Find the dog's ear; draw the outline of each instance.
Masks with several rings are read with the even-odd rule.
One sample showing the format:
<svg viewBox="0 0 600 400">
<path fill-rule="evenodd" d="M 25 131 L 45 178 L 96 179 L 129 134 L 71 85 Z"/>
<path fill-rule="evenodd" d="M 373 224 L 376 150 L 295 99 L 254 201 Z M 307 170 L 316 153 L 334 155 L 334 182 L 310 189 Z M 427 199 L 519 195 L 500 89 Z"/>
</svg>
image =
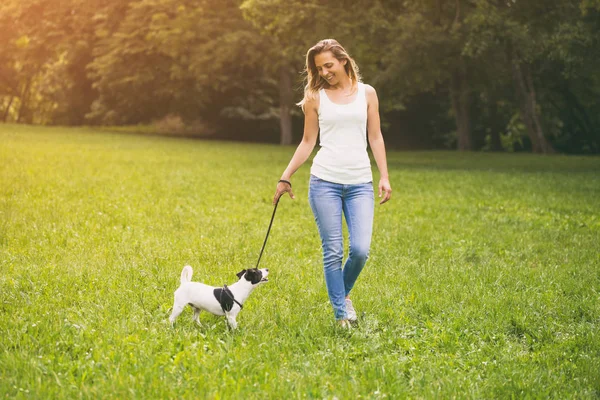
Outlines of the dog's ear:
<svg viewBox="0 0 600 400">
<path fill-rule="evenodd" d="M 239 279 L 241 279 L 246 272 L 248 270 L 244 269 L 243 270 L 236 274 Z"/>
</svg>

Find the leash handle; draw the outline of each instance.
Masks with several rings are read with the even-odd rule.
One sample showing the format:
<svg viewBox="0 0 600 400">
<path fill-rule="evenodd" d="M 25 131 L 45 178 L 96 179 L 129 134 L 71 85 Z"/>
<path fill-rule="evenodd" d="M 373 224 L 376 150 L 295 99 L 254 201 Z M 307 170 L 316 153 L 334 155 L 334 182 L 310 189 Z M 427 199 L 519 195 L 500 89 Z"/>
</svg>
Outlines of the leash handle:
<svg viewBox="0 0 600 400">
<path fill-rule="evenodd" d="M 269 235 L 273 222 L 277 208 L 279 202 L 279 198 L 278 198 L 275 204 L 274 208 L 270 222 L 266 235 L 262 248 L 260 252 L 258 260 L 255 268 L 258 268 L 261 258 L 267 242 Z"/>
</svg>

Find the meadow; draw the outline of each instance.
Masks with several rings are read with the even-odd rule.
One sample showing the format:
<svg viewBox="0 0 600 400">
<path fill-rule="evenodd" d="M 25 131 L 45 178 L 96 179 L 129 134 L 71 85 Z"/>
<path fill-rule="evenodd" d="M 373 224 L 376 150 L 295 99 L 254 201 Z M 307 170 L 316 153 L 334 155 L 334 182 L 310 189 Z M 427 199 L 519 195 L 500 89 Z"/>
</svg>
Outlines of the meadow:
<svg viewBox="0 0 600 400">
<path fill-rule="evenodd" d="M 600 157 L 440 152 L 387 152 L 394 198 L 387 204 L 376 207 L 372 253 L 351 297 L 361 317 L 359 327 L 347 332 L 335 326 L 325 287 L 318 234 L 307 199 L 308 163 L 292 178 L 296 199 L 282 198 L 260 267 L 270 269 L 269 282 L 256 289 L 238 316 L 239 330 L 230 332 L 223 318 L 203 313 L 197 326 L 188 307 L 172 328 L 167 321 L 183 265 L 192 265 L 195 279 L 216 286 L 235 282 L 237 271 L 255 266 L 273 208 L 271 202 L 277 180 L 295 149 L 291 147 L 111 133 L 85 128 L 45 128 L 0 124 L 0 398 L 280 399 L 511 398 L 599 398 L 600 388 Z"/>
</svg>

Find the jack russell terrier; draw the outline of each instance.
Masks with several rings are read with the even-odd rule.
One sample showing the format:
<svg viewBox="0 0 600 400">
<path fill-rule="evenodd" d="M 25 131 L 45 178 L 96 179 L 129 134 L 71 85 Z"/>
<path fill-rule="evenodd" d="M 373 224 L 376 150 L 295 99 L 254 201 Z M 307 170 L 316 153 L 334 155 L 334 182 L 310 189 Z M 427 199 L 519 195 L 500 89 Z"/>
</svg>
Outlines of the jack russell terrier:
<svg viewBox="0 0 600 400">
<path fill-rule="evenodd" d="M 268 281 L 267 277 L 269 273 L 267 269 L 260 269 L 254 268 L 240 271 L 237 275 L 239 281 L 229 286 L 225 285 L 222 287 L 214 287 L 198 282 L 191 282 L 191 277 L 193 272 L 191 266 L 185 266 L 182 271 L 180 280 L 181 284 L 174 294 L 174 304 L 169 320 L 172 326 L 177 317 L 180 315 L 186 305 L 190 305 L 194 311 L 193 320 L 200 325 L 199 314 L 202 309 L 216 315 L 221 316 L 225 315 L 229 326 L 235 330 L 237 326 L 236 317 L 243 307 L 243 304 L 253 290 L 260 284 Z"/>
</svg>

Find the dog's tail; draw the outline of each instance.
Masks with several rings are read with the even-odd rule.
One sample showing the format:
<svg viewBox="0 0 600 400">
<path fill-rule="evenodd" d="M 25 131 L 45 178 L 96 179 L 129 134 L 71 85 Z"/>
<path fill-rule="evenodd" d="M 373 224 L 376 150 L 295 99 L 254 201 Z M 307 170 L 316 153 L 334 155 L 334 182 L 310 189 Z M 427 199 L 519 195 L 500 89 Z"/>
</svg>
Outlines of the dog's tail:
<svg viewBox="0 0 600 400">
<path fill-rule="evenodd" d="M 192 277 L 193 271 L 191 266 L 185 266 L 182 271 L 180 281 L 182 285 L 185 283 L 190 282 Z"/>
</svg>

